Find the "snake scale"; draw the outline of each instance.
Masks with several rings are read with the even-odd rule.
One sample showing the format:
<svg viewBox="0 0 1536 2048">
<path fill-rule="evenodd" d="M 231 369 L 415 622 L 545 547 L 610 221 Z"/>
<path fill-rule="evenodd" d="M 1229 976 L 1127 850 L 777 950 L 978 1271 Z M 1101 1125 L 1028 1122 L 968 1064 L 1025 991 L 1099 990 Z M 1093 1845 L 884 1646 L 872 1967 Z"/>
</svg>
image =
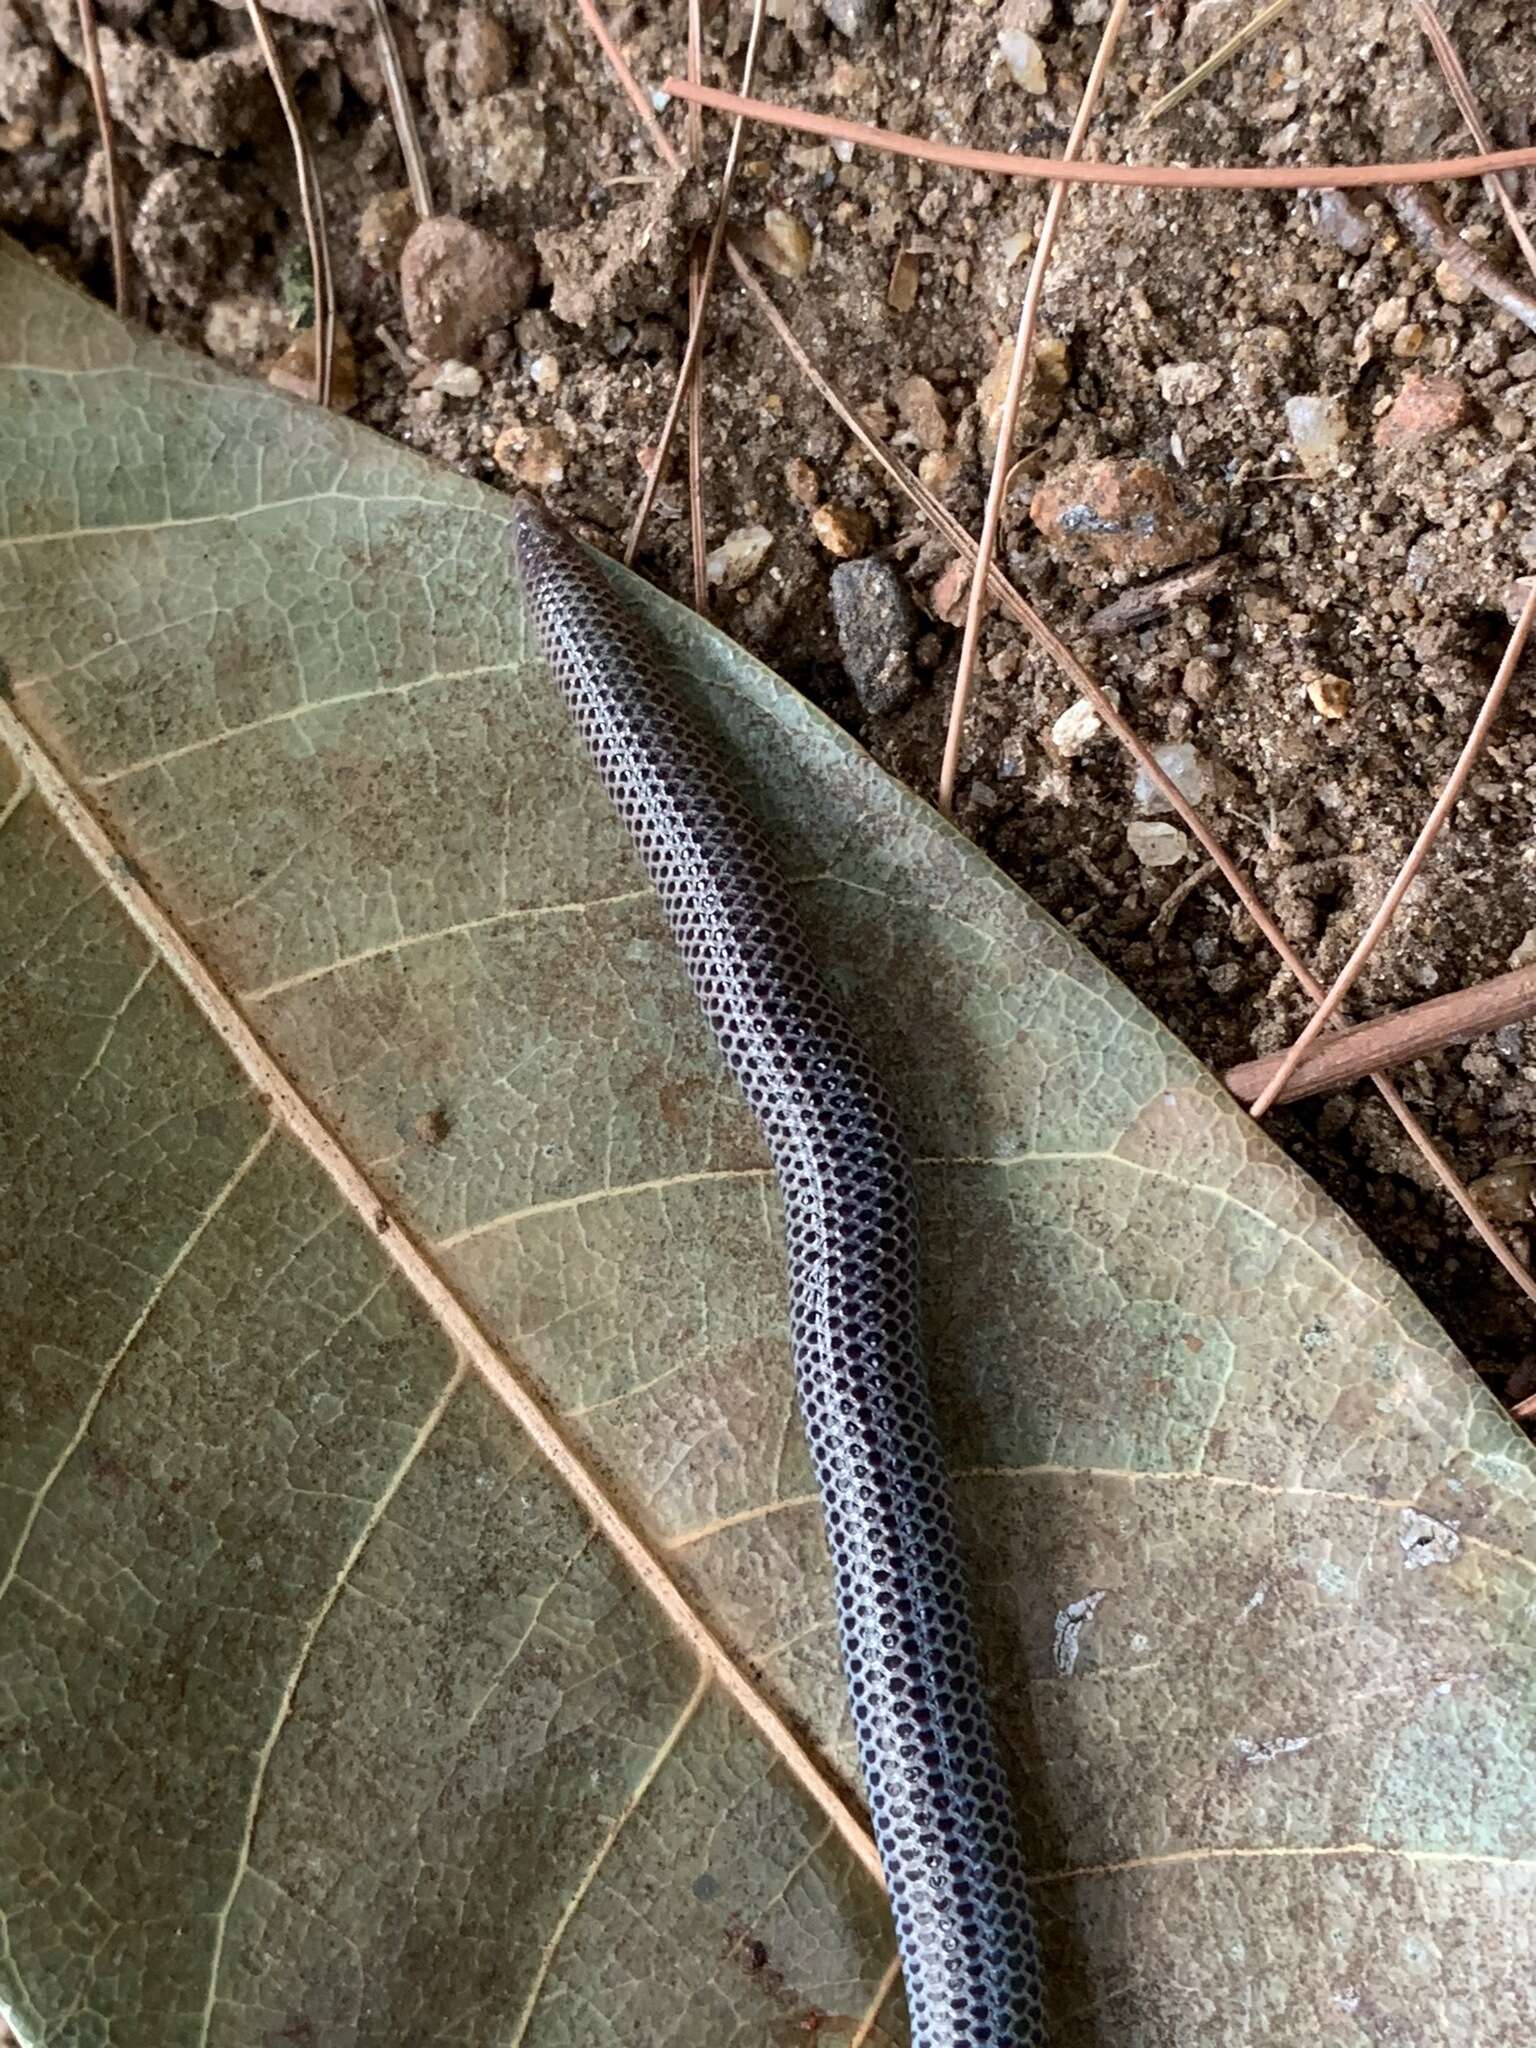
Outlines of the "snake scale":
<svg viewBox="0 0 1536 2048">
<path fill-rule="evenodd" d="M 763 835 L 717 755 L 671 689 L 659 651 L 592 558 L 530 498 L 513 507 L 514 553 L 541 649 L 656 892 L 704 1014 L 767 1142 L 781 1193 L 789 1270 L 791 1333 L 799 1396 L 833 1559 L 842 1658 L 873 1827 L 890 1894 L 915 2048 L 1035 2048 L 1046 2041 L 1036 1944 L 1008 1791 L 990 1730 L 951 1506 L 919 1344 L 917 1214 L 910 1163 L 891 1100 L 823 983 Z"/>
</svg>

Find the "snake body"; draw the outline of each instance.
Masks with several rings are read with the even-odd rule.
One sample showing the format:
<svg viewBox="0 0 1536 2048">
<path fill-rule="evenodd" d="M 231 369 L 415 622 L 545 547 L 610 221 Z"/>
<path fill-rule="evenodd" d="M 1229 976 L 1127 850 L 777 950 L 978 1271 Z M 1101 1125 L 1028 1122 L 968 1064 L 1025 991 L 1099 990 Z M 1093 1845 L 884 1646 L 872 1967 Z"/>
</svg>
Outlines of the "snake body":
<svg viewBox="0 0 1536 2048">
<path fill-rule="evenodd" d="M 544 655 L 655 889 L 702 1009 L 766 1139 L 781 1193 L 789 1263 L 791 1332 L 799 1395 L 834 1567 L 841 1651 L 871 1817 L 893 1908 L 914 2041 L 918 2048 L 1036 2048 L 1045 2038 L 1036 1946 L 1009 1796 L 988 1721 L 949 1494 L 919 1345 L 916 1205 L 909 1157 L 888 1095 L 822 981 L 764 837 L 715 752 L 677 699 L 649 636 L 587 554 L 531 500 L 519 499 L 512 520 L 525 601 Z"/>
</svg>

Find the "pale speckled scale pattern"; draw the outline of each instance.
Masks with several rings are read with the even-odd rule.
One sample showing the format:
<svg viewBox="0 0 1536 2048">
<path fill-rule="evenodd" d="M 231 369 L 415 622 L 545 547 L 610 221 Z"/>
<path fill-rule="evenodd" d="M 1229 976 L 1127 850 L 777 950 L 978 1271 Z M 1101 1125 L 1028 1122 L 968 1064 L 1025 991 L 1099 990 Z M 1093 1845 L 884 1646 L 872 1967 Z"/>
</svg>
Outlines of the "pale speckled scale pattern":
<svg viewBox="0 0 1536 2048">
<path fill-rule="evenodd" d="M 736 762 L 816 948 L 901 1107 L 922 1198 L 924 1335 L 997 1726 L 1031 1863 L 1055 2048 L 1382 2048 L 1523 2048 L 1536 2034 L 1536 1980 L 1525 1962 L 1536 1905 L 1536 1458 L 1382 1257 L 1090 954 L 800 696 L 695 614 L 600 564 L 665 640 L 690 707 Z M 704 1026 L 658 909 L 528 638 L 507 565 L 508 501 L 402 448 L 134 330 L 0 242 L 0 679 L 283 1063 L 624 1501 L 710 1627 L 834 1770 L 855 1781 L 819 1503 L 796 1410 L 770 1164 Z M 290 1727 L 271 1752 L 247 1877 L 230 1913 L 208 2048 L 256 2048 L 305 2012 L 337 2048 L 390 2048 L 421 2030 L 536 2048 L 738 2048 L 859 2032 L 891 1954 L 884 1903 L 742 1724 L 706 1701 L 647 1780 L 690 1695 L 679 1663 L 635 1743 L 644 1606 L 606 1604 L 581 1564 L 520 1653 L 516 1623 L 579 1535 L 553 1492 L 510 1481 L 493 1418 L 467 1464 L 447 1414 L 318 1633 Z M 379 1499 L 373 1468 L 419 1426 L 413 1377 L 384 1370 L 359 1412 L 355 1354 L 315 1346 L 336 1253 L 275 1259 L 269 1281 L 308 1302 L 276 1347 L 300 1397 L 273 1403 L 270 1364 L 235 1338 L 243 1306 L 217 1219 L 164 1296 L 38 1522 L 16 1597 L 6 1681 L 36 1733 L 55 1699 L 58 1725 L 0 1831 L 0 2002 L 38 2001 L 27 2047 L 79 2032 L 83 1966 L 115 2035 L 196 2048 L 255 1755 L 289 1662 L 252 1649 L 253 1609 L 286 1634 L 323 1501 Z M 0 963 L 54 991 L 47 1016 L 0 1010 L 23 1054 L 0 1072 L 36 1166 L 0 1174 L 0 1260 L 43 1246 L 25 1297 L 55 1328 L 45 1367 L 60 1396 L 99 1373 L 232 1159 L 152 972 L 107 903 L 41 886 L 37 812 L 0 763 Z M 277 1599 L 223 1601 L 156 1490 L 120 1487 L 139 1460 L 166 1478 L 168 1423 L 188 1440 L 190 1477 L 228 1518 L 256 1511 Z M 166 1630 L 203 1650 L 175 1771 L 127 1769 L 158 1709 Z M 0 1530 L 40 1477 L 7 1409 Z M 143 1820 L 118 1856 L 80 1825 L 132 1789 Z M 869 2048 L 907 2042 L 900 1993 L 881 2004 Z M 236 1222 L 283 1154 L 272 1144 L 223 1214 Z M 177 1344 L 144 1348 L 187 1289 L 192 1302 Z M 292 1491 L 270 1483 L 299 1443 L 310 1475 Z M 554 1740 L 532 1776 L 515 1729 Z M 436 1104 L 452 1124 L 440 1145 L 414 1135 Z"/>
<path fill-rule="evenodd" d="M 919 1342 L 917 1206 L 906 1145 L 887 1093 L 825 986 L 762 832 L 719 758 L 669 685 L 658 648 L 586 554 L 527 497 L 514 510 L 515 548 L 526 602 L 550 668 L 652 882 L 702 1008 L 769 1145 L 784 1205 L 796 1377 L 835 1570 L 839 1636 L 862 1772 L 892 1903 L 916 2048 L 1034 2048 L 1046 2038 L 1036 1942 L 1008 1791 L 989 1723 L 950 1498 Z"/>
</svg>

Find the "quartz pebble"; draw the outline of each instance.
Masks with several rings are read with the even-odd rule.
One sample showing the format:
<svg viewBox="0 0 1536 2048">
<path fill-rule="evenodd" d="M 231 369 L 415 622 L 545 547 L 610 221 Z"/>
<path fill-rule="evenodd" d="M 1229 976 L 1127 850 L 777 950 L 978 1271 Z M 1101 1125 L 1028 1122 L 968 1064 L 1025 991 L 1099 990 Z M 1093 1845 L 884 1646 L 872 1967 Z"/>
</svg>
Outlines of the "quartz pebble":
<svg viewBox="0 0 1536 2048">
<path fill-rule="evenodd" d="M 1152 757 L 1190 805 L 1199 805 L 1208 794 L 1210 783 L 1209 768 L 1194 747 L 1186 742 L 1162 742 L 1152 749 Z M 1164 813 L 1174 807 L 1142 767 L 1138 766 L 1133 787 L 1133 799 L 1139 809 L 1148 814 Z"/>
<path fill-rule="evenodd" d="M 1035 37 L 1022 29 L 1005 28 L 999 31 L 997 39 L 999 51 L 1012 80 L 1027 92 L 1038 95 L 1046 92 L 1048 82 L 1044 55 Z"/>
<path fill-rule="evenodd" d="M 1138 861 L 1145 867 L 1158 868 L 1176 865 L 1188 857 L 1191 849 L 1187 836 L 1175 826 L 1164 823 L 1137 820 L 1127 826 L 1127 844 Z"/>
<path fill-rule="evenodd" d="M 1342 399 L 1324 394 L 1297 394 L 1286 399 L 1284 409 L 1288 433 L 1303 472 L 1314 479 L 1323 477 L 1338 469 L 1349 434 L 1347 417 Z"/>
<path fill-rule="evenodd" d="M 734 530 L 706 557 L 706 570 L 708 583 L 725 591 L 736 589 L 751 579 L 761 567 L 773 545 L 773 535 L 761 524 L 750 524 Z"/>
<path fill-rule="evenodd" d="M 1103 730 L 1101 719 L 1090 702 L 1080 698 L 1072 703 L 1051 725 L 1050 734 L 1052 745 L 1063 758 L 1070 759 L 1082 752 Z"/>
</svg>

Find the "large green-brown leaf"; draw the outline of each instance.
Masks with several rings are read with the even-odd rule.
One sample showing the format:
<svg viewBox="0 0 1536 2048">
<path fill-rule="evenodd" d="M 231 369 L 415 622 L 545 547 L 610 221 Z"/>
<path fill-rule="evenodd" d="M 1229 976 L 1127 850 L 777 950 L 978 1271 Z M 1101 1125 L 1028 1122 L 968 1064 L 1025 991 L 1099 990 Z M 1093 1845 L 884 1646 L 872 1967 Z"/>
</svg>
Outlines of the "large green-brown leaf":
<svg viewBox="0 0 1536 2048">
<path fill-rule="evenodd" d="M 14 762 L 0 772 L 1 1063 L 6 1299 L 0 1997 L 26 2043 L 726 2044 L 904 2036 L 883 1909 L 835 1791 L 853 1782 L 831 1632 L 827 1566 L 792 1399 L 773 1190 L 747 1116 L 719 1072 L 648 894 L 526 645 L 507 566 L 504 501 L 360 431 L 156 345 L 8 252 L 0 267 L 0 641 Z M 1061 2044 L 1515 2044 L 1534 2028 L 1536 1469 L 1526 1448 L 1401 1283 L 1163 1030 L 999 874 L 771 675 L 677 607 L 646 597 L 695 698 L 743 764 L 829 967 L 898 1090 L 923 1164 L 931 1356 L 1050 1948 Z M 495 1393 L 493 1344 L 559 1419 L 570 1454 L 549 1465 Z M 271 1055 L 330 1128 L 332 1148 L 259 1077 Z M 195 1005 L 171 968 L 186 938 L 215 975 Z M 105 855 L 72 808 L 71 786 L 99 809 L 125 858 Z"/>
</svg>

